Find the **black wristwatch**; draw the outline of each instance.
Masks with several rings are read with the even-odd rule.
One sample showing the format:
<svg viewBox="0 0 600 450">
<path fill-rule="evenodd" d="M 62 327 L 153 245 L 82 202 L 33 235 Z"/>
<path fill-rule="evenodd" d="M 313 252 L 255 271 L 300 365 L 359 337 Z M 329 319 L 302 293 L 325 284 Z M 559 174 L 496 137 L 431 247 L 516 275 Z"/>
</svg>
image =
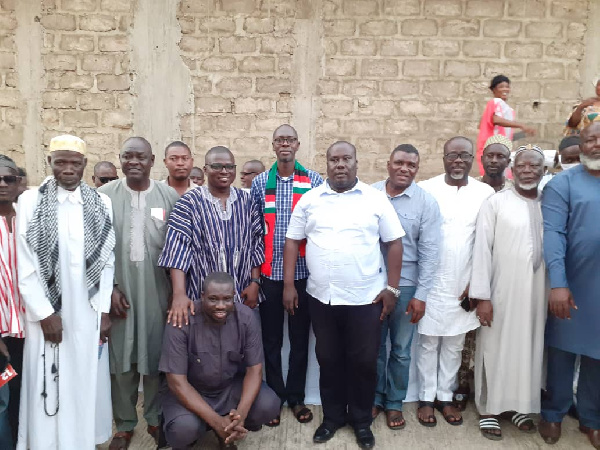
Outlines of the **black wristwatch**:
<svg viewBox="0 0 600 450">
<path fill-rule="evenodd" d="M 253 282 L 257 283 L 260 287 L 261 285 L 261 279 L 259 278 L 251 278 L 250 282 L 252 283 Z"/>
</svg>

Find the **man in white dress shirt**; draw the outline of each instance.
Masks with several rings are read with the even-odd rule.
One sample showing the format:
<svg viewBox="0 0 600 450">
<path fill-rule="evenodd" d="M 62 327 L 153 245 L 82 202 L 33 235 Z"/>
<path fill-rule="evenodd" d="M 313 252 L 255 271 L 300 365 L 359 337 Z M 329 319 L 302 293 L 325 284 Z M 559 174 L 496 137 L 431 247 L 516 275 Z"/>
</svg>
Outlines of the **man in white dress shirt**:
<svg viewBox="0 0 600 450">
<path fill-rule="evenodd" d="M 400 293 L 399 286 L 402 258 L 402 238 L 405 234 L 393 207 L 384 194 L 358 180 L 356 150 L 352 144 L 341 141 L 333 144 L 327 151 L 327 182 L 303 195 L 293 212 L 287 232 L 283 258 L 284 278 L 283 302 L 286 309 L 291 312 L 298 305 L 298 296 L 294 286 L 294 271 L 300 243 L 306 238 L 306 260 L 309 271 L 307 286 L 310 313 L 316 338 L 316 353 L 320 368 L 320 389 L 324 418 L 313 437 L 315 444 L 329 441 L 338 429 L 348 423 L 353 427 L 360 448 L 372 448 L 376 443 L 370 427 L 372 421 L 371 410 L 374 401 L 377 376 L 376 365 L 381 336 L 381 321 L 393 311 Z M 387 275 L 380 247 L 380 241 L 387 247 Z"/>
<path fill-rule="evenodd" d="M 439 206 L 442 217 L 442 239 L 439 251 L 439 264 L 432 288 L 429 293 L 425 315 L 418 324 L 419 340 L 416 358 L 419 383 L 419 400 L 418 419 L 423 426 L 434 427 L 436 422 L 433 407 L 439 409 L 447 422 L 452 425 L 460 425 L 463 421 L 460 411 L 452 405 L 453 392 L 456 388 L 457 376 L 466 333 L 478 327 L 479 323 L 468 298 L 468 288 L 471 272 L 476 221 L 481 205 L 495 191 L 491 187 L 468 176 L 473 163 L 473 143 L 465 137 L 457 136 L 445 142 L 443 160 L 446 173 L 420 183 L 421 187 L 434 196 Z"/>
<path fill-rule="evenodd" d="M 85 142 L 75 136 L 65 135 L 51 139 L 48 161 L 53 173 L 38 189 L 24 192 L 19 199 L 17 219 L 17 242 L 19 286 L 26 308 L 26 336 L 25 340 L 18 450 L 61 449 L 95 449 L 95 419 L 97 383 L 109 383 L 108 379 L 98 381 L 98 348 L 100 340 L 105 341 L 111 325 L 108 315 L 113 284 L 115 235 L 112 227 L 110 199 L 80 181 L 86 165 Z"/>
</svg>

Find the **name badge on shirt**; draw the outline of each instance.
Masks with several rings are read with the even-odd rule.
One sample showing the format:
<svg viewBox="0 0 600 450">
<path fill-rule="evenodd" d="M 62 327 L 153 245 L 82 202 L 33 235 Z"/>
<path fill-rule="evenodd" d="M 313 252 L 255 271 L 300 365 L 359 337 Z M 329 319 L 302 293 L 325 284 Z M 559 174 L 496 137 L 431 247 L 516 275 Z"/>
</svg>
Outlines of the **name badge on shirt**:
<svg viewBox="0 0 600 450">
<path fill-rule="evenodd" d="M 150 208 L 151 216 L 152 217 L 159 220 L 164 221 L 166 216 L 165 209 L 161 208 Z"/>
</svg>

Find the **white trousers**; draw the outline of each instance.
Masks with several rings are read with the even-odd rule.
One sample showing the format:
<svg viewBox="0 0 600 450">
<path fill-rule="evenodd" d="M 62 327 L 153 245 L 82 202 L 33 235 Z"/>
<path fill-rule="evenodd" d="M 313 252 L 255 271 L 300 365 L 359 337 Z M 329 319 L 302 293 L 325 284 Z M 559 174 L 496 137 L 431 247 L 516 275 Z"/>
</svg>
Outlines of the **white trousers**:
<svg viewBox="0 0 600 450">
<path fill-rule="evenodd" d="M 455 336 L 429 336 L 420 334 L 417 350 L 416 360 L 419 383 L 419 400 L 433 402 L 436 398 L 440 401 L 452 401 L 454 391 L 457 387 L 457 375 L 461 364 L 463 347 L 466 333 Z"/>
</svg>

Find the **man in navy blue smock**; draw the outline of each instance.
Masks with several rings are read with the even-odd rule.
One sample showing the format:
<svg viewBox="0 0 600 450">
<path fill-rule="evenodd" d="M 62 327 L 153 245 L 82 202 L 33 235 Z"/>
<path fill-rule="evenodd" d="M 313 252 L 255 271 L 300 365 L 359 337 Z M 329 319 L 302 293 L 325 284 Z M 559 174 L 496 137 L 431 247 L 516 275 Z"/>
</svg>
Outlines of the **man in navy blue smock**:
<svg viewBox="0 0 600 450">
<path fill-rule="evenodd" d="M 555 443 L 560 437 L 562 419 L 571 405 L 573 376 L 576 356 L 581 354 L 581 365 L 577 396 L 577 407 L 580 418 L 580 430 L 587 434 L 593 446 L 600 450 L 600 121 L 595 121 L 581 132 L 581 165 L 557 175 L 545 186 L 542 202 L 544 221 L 544 254 L 550 277 L 551 291 L 549 302 L 549 314 L 546 329 L 546 344 L 548 348 L 548 368 L 547 383 L 548 399 L 542 402 L 542 421 L 539 427 L 540 434 L 547 443 Z"/>
</svg>

